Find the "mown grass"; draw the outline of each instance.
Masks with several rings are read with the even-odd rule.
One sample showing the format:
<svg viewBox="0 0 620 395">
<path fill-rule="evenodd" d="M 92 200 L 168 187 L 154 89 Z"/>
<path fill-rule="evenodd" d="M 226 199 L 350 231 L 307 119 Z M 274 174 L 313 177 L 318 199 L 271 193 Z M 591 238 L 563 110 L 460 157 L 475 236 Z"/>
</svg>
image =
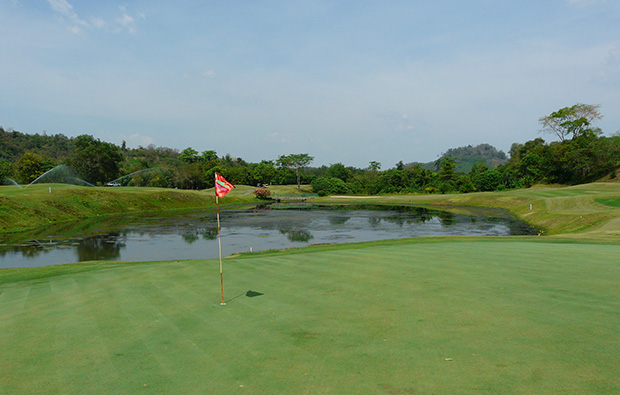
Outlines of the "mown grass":
<svg viewBox="0 0 620 395">
<path fill-rule="evenodd" d="M 611 198 L 605 198 L 595 199 L 597 202 L 602 204 L 614 207 L 620 207 L 620 197 L 615 197 Z"/>
<path fill-rule="evenodd" d="M 218 261 L 210 260 L 129 265 L 0 285 L 0 393 L 244 393 L 395 393 L 454 394 L 487 393 L 604 394 L 620 392 L 620 365 L 615 362 L 620 349 L 619 287 L 618 245 L 574 244 L 496 238 L 487 240 L 438 238 L 427 240 L 391 241 L 344 246 L 323 246 L 284 252 L 240 256 L 225 260 L 226 306 L 220 306 Z"/>
<path fill-rule="evenodd" d="M 362 202 L 427 205 L 460 211 L 465 206 L 502 208 L 554 235 L 548 237 L 474 238 L 425 238 L 342 245 L 326 245 L 292 250 L 248 254 L 224 259 L 227 306 L 220 306 L 219 261 L 213 260 L 143 263 L 98 262 L 28 269 L 0 269 L 0 393 L 243 393 L 262 394 L 285 393 L 486 394 L 599 394 L 620 393 L 620 336 L 620 288 L 617 283 L 620 273 L 620 209 L 611 203 L 620 198 L 619 184 L 591 184 L 569 188 L 537 187 L 526 190 L 460 195 L 415 195 L 372 198 L 321 198 L 317 202 Z M 221 201 L 248 202 L 253 188 L 237 188 Z"/>
</svg>

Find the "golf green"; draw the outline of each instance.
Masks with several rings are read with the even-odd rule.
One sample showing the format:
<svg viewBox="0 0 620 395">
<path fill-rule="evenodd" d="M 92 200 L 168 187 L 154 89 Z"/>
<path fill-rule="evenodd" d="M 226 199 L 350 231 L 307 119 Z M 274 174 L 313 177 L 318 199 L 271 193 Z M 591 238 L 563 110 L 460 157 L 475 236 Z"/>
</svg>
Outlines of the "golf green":
<svg viewBox="0 0 620 395">
<path fill-rule="evenodd" d="M 224 260 L 225 306 L 220 305 L 219 261 L 213 260 L 133 264 L 31 280 L 7 282 L 0 286 L 0 393 L 245 393 L 249 394 L 304 393 L 470 394 L 474 393 L 605 394 L 620 392 L 620 258 L 620 245 L 544 242 L 528 238 L 494 239 L 444 239 L 440 238 L 315 247 L 285 252 L 247 255 Z"/>
</svg>

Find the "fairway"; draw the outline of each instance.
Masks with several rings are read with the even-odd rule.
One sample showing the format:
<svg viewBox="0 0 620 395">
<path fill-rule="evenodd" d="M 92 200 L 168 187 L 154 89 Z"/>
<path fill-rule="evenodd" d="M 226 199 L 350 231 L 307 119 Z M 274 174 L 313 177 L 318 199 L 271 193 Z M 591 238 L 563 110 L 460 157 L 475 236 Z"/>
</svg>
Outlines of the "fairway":
<svg viewBox="0 0 620 395">
<path fill-rule="evenodd" d="M 605 394 L 620 392 L 620 286 L 620 245 L 543 242 L 529 238 L 493 239 L 439 239 L 378 242 L 343 246 L 320 246 L 292 251 L 241 256 L 224 260 L 227 306 L 220 306 L 218 261 L 208 260 L 126 265 L 33 280 L 15 281 L 0 285 L 0 393 L 245 393 L 249 394 L 302 393 L 470 394 L 474 393 Z"/>
</svg>

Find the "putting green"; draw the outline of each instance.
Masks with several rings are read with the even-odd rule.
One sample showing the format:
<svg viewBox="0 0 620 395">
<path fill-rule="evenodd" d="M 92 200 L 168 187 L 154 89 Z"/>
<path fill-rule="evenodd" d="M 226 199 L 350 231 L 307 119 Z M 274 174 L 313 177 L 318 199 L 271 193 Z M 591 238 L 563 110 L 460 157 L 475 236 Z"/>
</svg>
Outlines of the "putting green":
<svg viewBox="0 0 620 395">
<path fill-rule="evenodd" d="M 286 252 L 249 255 L 224 260 L 227 306 L 220 306 L 219 263 L 213 260 L 129 265 L 31 280 L 6 282 L 0 286 L 0 393 L 235 393 L 262 394 L 285 393 L 356 393 L 421 394 L 470 393 L 605 394 L 620 392 L 620 286 L 620 245 L 543 242 L 526 238 L 509 239 L 422 239 L 339 246 L 323 246 Z"/>
</svg>

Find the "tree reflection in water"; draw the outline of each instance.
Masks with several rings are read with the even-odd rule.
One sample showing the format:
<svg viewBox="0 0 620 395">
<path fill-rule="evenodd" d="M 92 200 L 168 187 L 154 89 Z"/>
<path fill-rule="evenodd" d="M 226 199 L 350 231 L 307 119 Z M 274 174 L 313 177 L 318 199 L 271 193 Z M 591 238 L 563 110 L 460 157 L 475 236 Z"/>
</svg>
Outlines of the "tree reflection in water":
<svg viewBox="0 0 620 395">
<path fill-rule="evenodd" d="M 202 236 L 204 240 L 214 240 L 216 239 L 218 235 L 217 228 L 212 228 L 210 229 L 201 229 L 200 233 Z"/>
<path fill-rule="evenodd" d="M 280 233 L 287 235 L 287 237 L 290 241 L 295 242 L 307 242 L 314 237 L 309 230 L 286 230 L 280 229 Z"/>
<path fill-rule="evenodd" d="M 123 239 L 123 235 L 119 232 L 114 232 L 102 237 L 91 237 L 80 240 L 77 244 L 76 249 L 79 261 L 108 260 L 112 260 L 120 257 L 120 250 L 125 247 L 125 243 Z"/>
<path fill-rule="evenodd" d="M 364 205 L 341 206 L 301 207 L 265 206 L 222 212 L 223 254 L 229 254 L 241 251 L 296 247 L 303 243 L 318 243 L 351 242 L 413 237 L 450 235 L 499 236 L 522 234 L 535 234 L 535 230 L 501 213 L 487 209 L 469 214 L 456 214 L 411 206 Z M 74 262 L 79 261 L 104 260 L 168 260 L 218 257 L 218 249 L 214 243 L 218 235 L 215 212 L 202 212 L 124 216 L 120 218 L 107 218 L 103 221 L 94 219 L 71 226 L 64 224 L 22 235 L 0 235 L 0 268 L 37 266 Z"/>
<path fill-rule="evenodd" d="M 199 237 L 197 233 L 187 233 L 182 235 L 182 239 L 188 244 L 192 244 L 196 241 L 199 240 Z"/>
<path fill-rule="evenodd" d="M 440 211 L 438 215 L 440 222 L 445 226 L 451 226 L 456 224 L 456 218 L 454 214 L 450 212 L 444 211 Z"/>
</svg>

